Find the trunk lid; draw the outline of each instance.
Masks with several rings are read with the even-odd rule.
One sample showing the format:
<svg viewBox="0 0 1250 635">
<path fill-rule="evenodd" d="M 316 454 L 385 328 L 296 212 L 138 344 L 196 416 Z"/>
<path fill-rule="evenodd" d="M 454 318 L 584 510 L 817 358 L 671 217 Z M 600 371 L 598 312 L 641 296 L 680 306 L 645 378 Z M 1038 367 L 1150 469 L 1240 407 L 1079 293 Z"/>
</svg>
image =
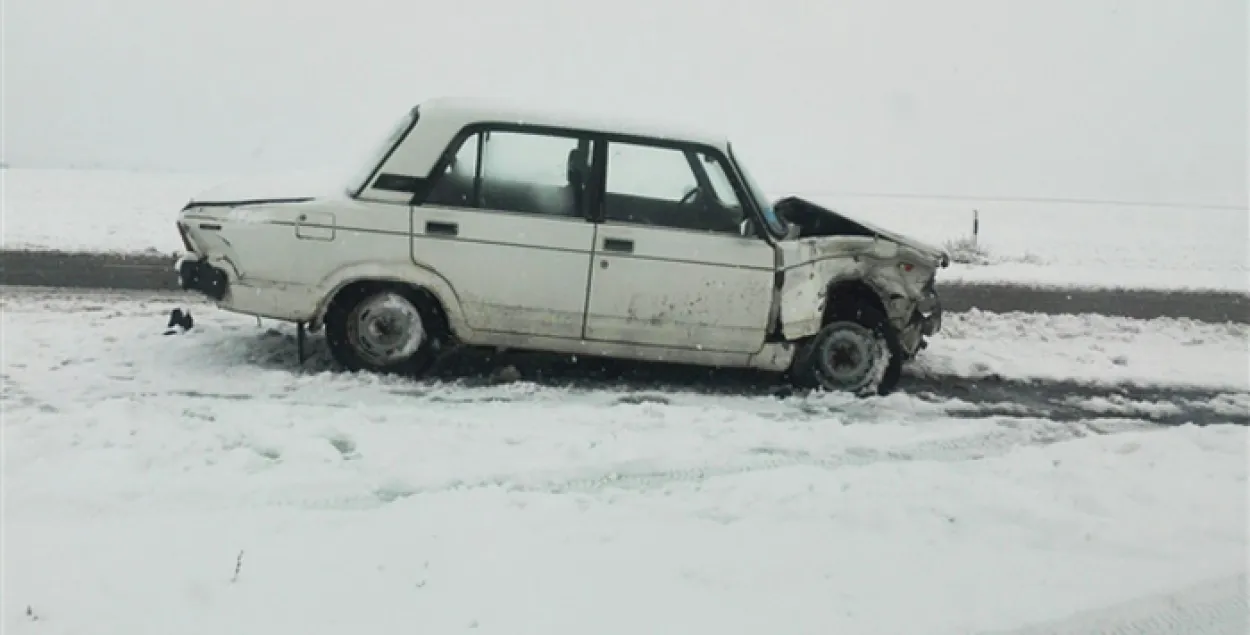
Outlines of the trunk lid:
<svg viewBox="0 0 1250 635">
<path fill-rule="evenodd" d="M 297 203 L 341 194 L 342 179 L 337 174 L 317 172 L 286 172 L 245 177 L 221 183 L 192 197 L 185 207 L 233 207 L 247 205 L 279 203 Z"/>
</svg>

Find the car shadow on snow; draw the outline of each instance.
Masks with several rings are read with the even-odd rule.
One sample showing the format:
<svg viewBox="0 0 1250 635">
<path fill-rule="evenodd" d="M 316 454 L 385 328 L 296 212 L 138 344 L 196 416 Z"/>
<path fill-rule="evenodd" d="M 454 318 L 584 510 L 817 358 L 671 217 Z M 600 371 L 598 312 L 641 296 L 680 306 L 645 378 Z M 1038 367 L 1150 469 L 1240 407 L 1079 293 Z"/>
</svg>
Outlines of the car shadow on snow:
<svg viewBox="0 0 1250 635">
<path fill-rule="evenodd" d="M 1129 419 L 1167 425 L 1231 423 L 1250 426 L 1250 392 L 1186 387 L 1082 383 L 1071 380 L 1016 379 L 993 376 L 975 378 L 915 373 L 907 369 L 896 391 L 941 406 L 949 415 L 968 418 L 995 417 L 1033 417 L 1061 421 L 1100 419 Z M 711 369 L 704 367 L 527 352 L 466 349 L 448 357 L 426 378 L 402 381 L 415 391 L 422 386 L 477 388 L 523 382 L 561 389 L 622 392 L 621 403 L 665 402 L 663 393 L 690 392 L 708 396 L 737 396 L 803 399 L 808 392 L 793 388 L 779 374 L 739 369 Z M 309 335 L 305 343 L 306 359 L 299 365 L 294 328 L 269 328 L 258 333 L 237 334 L 241 358 L 230 361 L 304 373 L 344 372 L 333 362 L 321 335 Z"/>
</svg>

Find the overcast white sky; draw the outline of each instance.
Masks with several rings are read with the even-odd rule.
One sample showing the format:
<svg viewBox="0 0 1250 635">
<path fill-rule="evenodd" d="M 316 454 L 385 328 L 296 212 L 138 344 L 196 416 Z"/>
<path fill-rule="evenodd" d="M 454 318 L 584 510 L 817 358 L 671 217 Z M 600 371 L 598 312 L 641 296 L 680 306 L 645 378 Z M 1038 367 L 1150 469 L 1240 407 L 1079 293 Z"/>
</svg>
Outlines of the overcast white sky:
<svg viewBox="0 0 1250 635">
<path fill-rule="evenodd" d="M 14 165 L 92 165 L 173 170 L 251 171 L 337 165 L 366 145 L 409 104 L 444 94 L 489 95 L 697 122 L 729 133 L 766 186 L 834 191 L 1088 198 L 1246 206 L 1247 196 L 1247 0 L 528 0 L 0 0 L 3 6 L 4 155 Z"/>
</svg>

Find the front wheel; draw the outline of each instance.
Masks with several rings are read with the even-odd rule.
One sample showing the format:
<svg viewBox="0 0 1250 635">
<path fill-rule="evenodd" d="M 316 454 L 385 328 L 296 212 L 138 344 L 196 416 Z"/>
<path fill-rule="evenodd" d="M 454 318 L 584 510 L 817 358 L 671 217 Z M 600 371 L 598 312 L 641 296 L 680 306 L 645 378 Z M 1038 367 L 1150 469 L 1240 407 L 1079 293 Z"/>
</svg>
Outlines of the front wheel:
<svg viewBox="0 0 1250 635">
<path fill-rule="evenodd" d="M 850 393 L 863 396 L 871 394 L 885 395 L 893 390 L 900 379 L 904 355 L 896 333 L 891 328 L 885 315 L 874 307 L 863 305 L 837 311 L 822 329 L 802 345 L 792 367 L 792 375 L 796 383 L 803 387 Z"/>
<path fill-rule="evenodd" d="M 332 355 L 339 364 L 352 371 L 367 371 L 388 374 L 392 373 L 414 376 L 424 372 L 433 361 L 435 344 L 435 315 L 419 295 L 398 287 L 357 290 L 336 299 L 327 312 L 325 321 L 327 342 Z"/>
</svg>

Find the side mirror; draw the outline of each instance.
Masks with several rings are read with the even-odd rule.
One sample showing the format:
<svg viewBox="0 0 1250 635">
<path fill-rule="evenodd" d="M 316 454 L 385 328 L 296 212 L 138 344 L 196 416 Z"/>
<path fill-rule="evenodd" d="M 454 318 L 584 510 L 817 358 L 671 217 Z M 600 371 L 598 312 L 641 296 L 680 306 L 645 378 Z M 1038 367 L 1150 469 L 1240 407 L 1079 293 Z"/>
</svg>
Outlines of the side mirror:
<svg viewBox="0 0 1250 635">
<path fill-rule="evenodd" d="M 787 231 L 784 240 L 792 240 L 796 239 L 800 236 L 801 232 L 801 226 L 792 223 L 787 226 Z"/>
</svg>

